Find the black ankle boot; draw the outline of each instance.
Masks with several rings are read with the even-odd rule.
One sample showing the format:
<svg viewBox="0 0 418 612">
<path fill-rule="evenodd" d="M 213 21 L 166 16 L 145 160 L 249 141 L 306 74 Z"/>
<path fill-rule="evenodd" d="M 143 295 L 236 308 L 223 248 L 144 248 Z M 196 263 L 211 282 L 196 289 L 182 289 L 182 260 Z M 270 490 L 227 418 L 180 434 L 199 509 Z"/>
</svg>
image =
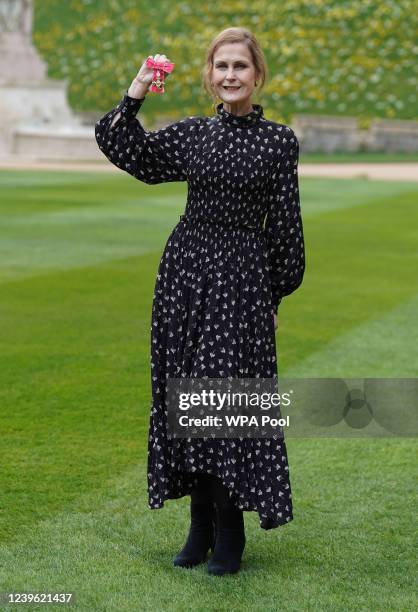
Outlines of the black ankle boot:
<svg viewBox="0 0 418 612">
<path fill-rule="evenodd" d="M 189 567 L 193 567 L 205 561 L 209 549 L 214 550 L 215 542 L 215 511 L 213 502 L 197 503 L 192 500 L 190 504 L 191 522 L 189 533 L 186 543 L 182 550 L 178 553 L 174 560 L 174 566 Z"/>
<path fill-rule="evenodd" d="M 246 541 L 243 515 L 243 511 L 230 504 L 216 505 L 216 538 L 214 552 L 208 563 L 208 573 L 216 575 L 232 574 L 238 572 L 240 568 L 241 560 Z"/>
</svg>

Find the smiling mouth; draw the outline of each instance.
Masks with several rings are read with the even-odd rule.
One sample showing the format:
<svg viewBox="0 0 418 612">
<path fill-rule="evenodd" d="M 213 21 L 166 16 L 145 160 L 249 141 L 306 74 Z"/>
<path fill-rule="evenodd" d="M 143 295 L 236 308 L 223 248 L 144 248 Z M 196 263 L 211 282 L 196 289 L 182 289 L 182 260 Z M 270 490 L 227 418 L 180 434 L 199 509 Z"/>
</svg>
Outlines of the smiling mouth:
<svg viewBox="0 0 418 612">
<path fill-rule="evenodd" d="M 240 89 L 240 86 L 224 86 L 224 89 L 228 90 L 226 91 L 231 91 Z"/>
</svg>

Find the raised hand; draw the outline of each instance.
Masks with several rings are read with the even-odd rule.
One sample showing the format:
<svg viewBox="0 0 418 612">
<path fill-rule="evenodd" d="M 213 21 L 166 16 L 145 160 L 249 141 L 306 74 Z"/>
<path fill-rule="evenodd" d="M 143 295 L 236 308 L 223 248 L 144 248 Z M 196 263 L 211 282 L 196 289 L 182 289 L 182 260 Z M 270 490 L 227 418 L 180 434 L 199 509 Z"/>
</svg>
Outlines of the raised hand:
<svg viewBox="0 0 418 612">
<path fill-rule="evenodd" d="M 146 67 L 148 57 L 142 65 L 132 83 L 128 91 L 128 95 L 131 97 L 140 99 L 145 97 L 148 92 L 150 91 L 150 87 L 153 79 L 153 68 Z M 155 60 L 160 62 L 169 61 L 165 54 L 157 54 L 151 57 Z M 165 75 L 165 79 L 167 79 L 167 72 Z"/>
</svg>

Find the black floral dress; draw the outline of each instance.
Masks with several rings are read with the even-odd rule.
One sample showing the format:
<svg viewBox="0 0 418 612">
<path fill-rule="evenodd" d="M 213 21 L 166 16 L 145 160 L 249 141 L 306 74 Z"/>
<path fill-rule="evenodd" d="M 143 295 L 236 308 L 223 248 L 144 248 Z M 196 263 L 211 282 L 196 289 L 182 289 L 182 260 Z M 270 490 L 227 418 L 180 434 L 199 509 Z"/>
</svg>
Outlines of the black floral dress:
<svg viewBox="0 0 418 612">
<path fill-rule="evenodd" d="M 148 504 L 151 509 L 162 508 L 165 500 L 179 498 L 189 494 L 200 472 L 217 475 L 228 489 L 231 501 L 240 509 L 258 512 L 260 525 L 264 529 L 275 528 L 292 520 L 292 500 L 285 438 L 196 438 L 172 439 L 167 436 L 165 397 L 166 380 L 171 377 L 228 378 L 277 378 L 276 340 L 273 315 L 283 297 L 293 292 L 301 284 L 305 268 L 305 256 L 297 171 L 299 145 L 295 133 L 288 126 L 265 119 L 261 105 L 255 105 L 247 115 L 238 116 L 226 111 L 221 102 L 214 117 L 190 116 L 156 131 L 146 131 L 135 116 L 145 99 L 133 99 L 125 93 L 119 104 L 96 122 L 95 133 L 99 148 L 112 163 L 141 181 L 150 184 L 187 180 L 188 192 L 185 210 L 169 236 L 159 264 L 153 300 L 151 328 L 151 369 L 152 395 L 148 447 Z"/>
</svg>

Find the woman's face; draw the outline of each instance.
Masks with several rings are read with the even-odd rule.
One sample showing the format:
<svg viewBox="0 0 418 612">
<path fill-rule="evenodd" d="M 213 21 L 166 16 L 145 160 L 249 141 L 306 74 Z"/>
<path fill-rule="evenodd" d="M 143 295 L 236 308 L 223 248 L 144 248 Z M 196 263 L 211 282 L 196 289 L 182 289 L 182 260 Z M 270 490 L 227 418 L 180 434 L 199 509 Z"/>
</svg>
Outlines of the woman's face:
<svg viewBox="0 0 418 612">
<path fill-rule="evenodd" d="M 248 102 L 255 87 L 256 75 L 250 52 L 245 43 L 225 43 L 219 47 L 215 53 L 213 60 L 212 81 L 214 90 L 218 97 L 226 103 L 236 108 Z M 228 90 L 227 86 L 235 87 Z"/>
</svg>

